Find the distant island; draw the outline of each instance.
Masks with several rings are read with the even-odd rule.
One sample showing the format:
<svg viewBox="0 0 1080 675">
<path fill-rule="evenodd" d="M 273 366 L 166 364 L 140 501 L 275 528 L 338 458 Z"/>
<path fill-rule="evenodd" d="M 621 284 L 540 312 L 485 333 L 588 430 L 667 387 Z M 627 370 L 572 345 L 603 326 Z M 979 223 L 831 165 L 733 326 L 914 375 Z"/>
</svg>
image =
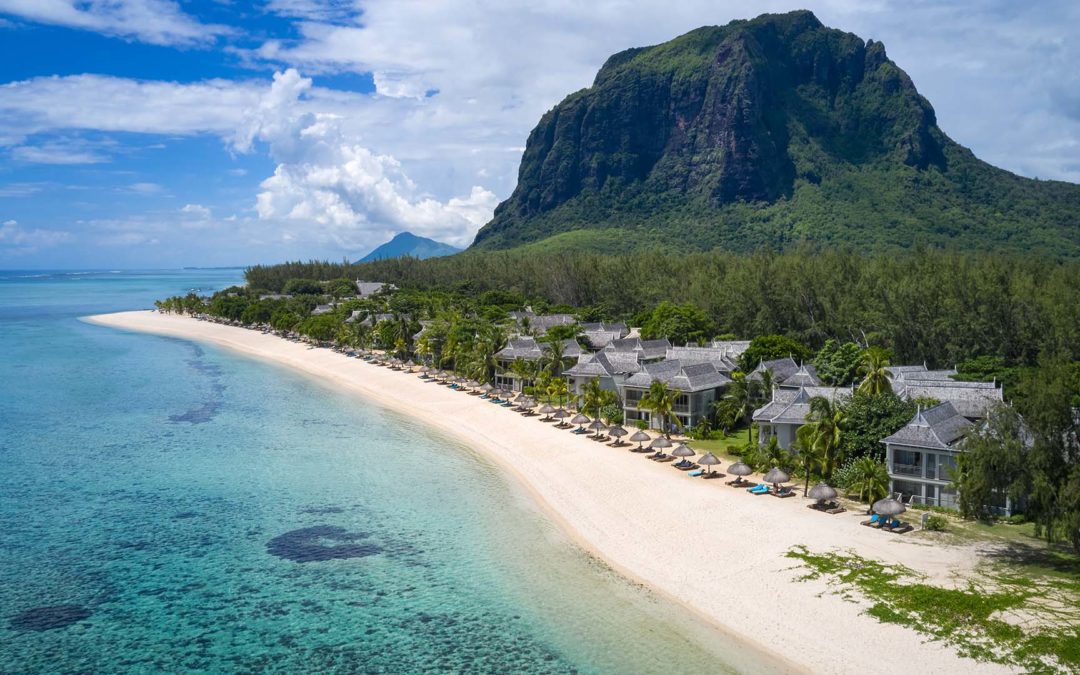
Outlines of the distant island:
<svg viewBox="0 0 1080 675">
<path fill-rule="evenodd" d="M 408 256 L 420 259 L 425 259 L 450 255 L 460 252 L 462 250 L 452 246 L 432 239 L 415 235 L 409 232 L 400 232 L 389 241 L 377 247 L 357 262 L 362 263 Z"/>
</svg>

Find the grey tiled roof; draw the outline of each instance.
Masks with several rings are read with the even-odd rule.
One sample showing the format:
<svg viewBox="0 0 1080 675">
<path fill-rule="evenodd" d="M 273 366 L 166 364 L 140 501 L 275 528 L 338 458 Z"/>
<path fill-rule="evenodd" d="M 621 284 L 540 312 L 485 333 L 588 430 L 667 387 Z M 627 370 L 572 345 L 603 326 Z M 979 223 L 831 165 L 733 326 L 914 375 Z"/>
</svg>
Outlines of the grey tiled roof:
<svg viewBox="0 0 1080 675">
<path fill-rule="evenodd" d="M 810 400 L 815 397 L 821 396 L 835 402 L 840 399 L 851 395 L 851 390 L 847 388 L 812 386 L 796 389 L 785 389 L 777 388 L 773 390 L 773 400 L 753 413 L 753 421 L 789 424 L 804 424 L 810 411 Z"/>
<path fill-rule="evenodd" d="M 636 353 L 627 353 L 605 352 L 601 351 L 595 354 L 582 354 L 577 364 L 563 373 L 566 375 L 580 377 L 609 377 L 619 374 L 626 374 L 639 372 L 641 368 L 638 362 Z"/>
<path fill-rule="evenodd" d="M 643 341 L 638 338 L 624 338 L 611 341 L 603 350 L 610 352 L 638 352 L 643 360 L 651 360 L 665 357 L 668 351 L 671 347 L 670 343 L 665 339 Z"/>
<path fill-rule="evenodd" d="M 506 347 L 496 353 L 496 358 L 507 360 L 514 360 L 519 357 L 528 360 L 539 360 L 542 356 L 548 345 L 537 341 L 533 336 L 518 336 L 510 339 Z M 579 356 L 583 351 L 577 343 L 571 339 L 562 340 L 563 354 L 567 359 Z"/>
<path fill-rule="evenodd" d="M 909 400 L 920 398 L 929 398 L 951 403 L 961 415 L 971 418 L 985 417 L 988 409 L 993 405 L 1003 401 L 1003 389 L 994 387 L 993 383 L 960 383 L 953 381 L 945 382 L 941 381 L 935 382 L 928 381 L 923 383 L 909 382 L 895 393 Z M 954 386 L 954 385 L 980 385 L 982 386 Z"/>
<path fill-rule="evenodd" d="M 799 370 L 799 364 L 794 361 L 794 359 L 789 357 L 767 361 L 762 361 L 751 373 L 747 378 L 757 381 L 762 381 L 762 373 L 766 370 L 771 371 L 773 384 L 779 384 Z"/>
<path fill-rule="evenodd" d="M 736 359 L 749 348 L 750 341 L 724 341 L 714 340 L 710 345 L 711 348 L 723 351 L 728 358 Z"/>
<path fill-rule="evenodd" d="M 880 442 L 891 445 L 901 445 L 934 449 L 952 449 L 955 445 L 972 427 L 972 423 L 949 402 L 947 401 L 931 408 L 918 411 L 908 424 Z"/>
<path fill-rule="evenodd" d="M 396 290 L 396 287 L 392 284 L 388 284 L 381 282 L 369 282 L 361 280 L 356 280 L 359 296 L 362 298 L 366 298 L 386 288 L 388 290 Z"/>
<path fill-rule="evenodd" d="M 818 386 L 823 385 L 816 372 L 816 368 L 811 365 L 803 365 L 793 374 L 781 381 L 782 386 L 789 388 L 799 387 Z"/>
<path fill-rule="evenodd" d="M 913 380 L 919 380 L 952 381 L 952 376 L 957 374 L 957 371 L 953 369 L 947 370 L 932 370 L 910 371 L 899 373 L 896 377 L 896 381 L 905 382 Z"/>
<path fill-rule="evenodd" d="M 694 392 L 717 388 L 730 383 L 730 379 L 721 373 L 710 363 L 684 364 L 677 360 L 665 360 L 660 362 L 645 364 L 642 371 L 631 375 L 626 382 L 626 386 L 647 389 L 656 380 L 666 382 L 672 389 L 683 392 Z"/>
<path fill-rule="evenodd" d="M 885 370 L 892 374 L 894 378 L 902 374 L 917 372 L 926 372 L 927 370 L 925 364 L 920 364 L 918 365 L 909 365 L 887 366 Z"/>
</svg>

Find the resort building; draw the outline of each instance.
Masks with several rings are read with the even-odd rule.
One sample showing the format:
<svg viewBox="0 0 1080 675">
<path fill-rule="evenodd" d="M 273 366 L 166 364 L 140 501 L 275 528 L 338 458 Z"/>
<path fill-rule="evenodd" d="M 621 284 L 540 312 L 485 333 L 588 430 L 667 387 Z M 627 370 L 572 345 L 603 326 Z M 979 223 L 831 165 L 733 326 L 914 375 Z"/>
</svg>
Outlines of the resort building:
<svg viewBox="0 0 1080 675">
<path fill-rule="evenodd" d="M 625 324 L 621 323 L 607 324 L 601 323 L 585 323 L 580 326 L 580 336 L 591 351 L 597 351 L 606 347 L 614 341 L 628 336 L 629 330 Z"/>
<path fill-rule="evenodd" d="M 358 291 L 358 299 L 367 299 L 384 290 L 388 292 L 397 290 L 396 285 L 380 282 L 370 282 L 358 279 L 355 281 Z"/>
<path fill-rule="evenodd" d="M 335 306 L 334 302 L 329 304 L 320 304 L 315 307 L 311 312 L 311 316 L 317 316 L 333 312 Z"/>
<path fill-rule="evenodd" d="M 640 420 L 659 430 L 661 422 L 653 416 L 651 412 L 640 405 L 641 399 L 645 397 L 654 381 L 663 381 L 677 395 L 671 412 L 683 429 L 691 429 L 712 413 L 713 403 L 731 380 L 710 363 L 683 364 L 678 360 L 665 360 L 660 362 L 643 364 L 642 370 L 628 377 L 622 387 L 622 394 L 625 424 L 633 424 Z"/>
<path fill-rule="evenodd" d="M 613 391 L 621 395 L 621 387 L 629 376 L 642 370 L 642 364 L 639 358 L 641 352 L 604 350 L 593 354 L 585 353 L 580 356 L 578 362 L 563 373 L 567 380 L 569 389 L 572 394 L 580 396 L 583 392 L 585 384 L 597 377 L 602 388 Z"/>
<path fill-rule="evenodd" d="M 641 363 L 649 363 L 663 360 L 667 357 L 671 344 L 667 339 L 649 340 L 642 340 L 638 337 L 617 339 L 613 340 L 602 350 L 609 353 L 628 353 L 635 354 L 637 359 Z"/>
<path fill-rule="evenodd" d="M 520 391 L 526 386 L 530 386 L 531 382 L 522 381 L 512 370 L 512 364 L 519 358 L 525 361 L 536 363 L 542 359 L 547 346 L 540 343 L 533 336 L 519 336 L 509 340 L 507 346 L 495 354 L 498 366 L 498 371 L 495 377 L 495 386 L 506 388 L 515 391 Z M 566 339 L 561 342 L 564 358 L 568 363 L 578 358 L 584 352 L 574 339 Z"/>
<path fill-rule="evenodd" d="M 792 357 L 766 361 L 761 361 L 757 367 L 749 374 L 748 379 L 752 381 L 764 382 L 766 370 L 770 373 L 772 386 L 797 390 L 802 387 L 811 386 L 821 386 L 822 382 L 817 375 L 815 367 L 811 365 L 800 365 Z"/>
<path fill-rule="evenodd" d="M 576 320 L 571 314 L 561 314 L 539 315 L 535 314 L 530 307 L 526 307 L 524 311 L 510 311 L 510 318 L 514 320 L 525 334 L 540 337 L 544 336 L 550 328 L 557 326 L 570 325 L 576 324 Z"/>
<path fill-rule="evenodd" d="M 665 358 L 677 360 L 685 364 L 698 363 L 712 363 L 718 371 L 728 376 L 737 368 L 736 357 L 731 356 L 732 351 L 724 347 L 718 347 L 714 346 L 702 347 L 688 345 L 683 347 L 669 347 L 666 351 Z"/>
<path fill-rule="evenodd" d="M 853 394 L 852 388 L 844 388 L 817 386 L 804 386 L 797 389 L 788 389 L 777 386 L 772 390 L 773 398 L 768 404 L 754 411 L 752 418 L 759 428 L 758 440 L 761 445 L 767 445 L 771 438 L 776 438 L 779 447 L 790 451 L 795 442 L 798 429 L 807 422 L 810 411 L 810 399 L 821 396 L 835 403 Z"/>
<path fill-rule="evenodd" d="M 920 409 L 907 425 L 881 441 L 886 447 L 886 464 L 890 479 L 890 492 L 907 502 L 956 508 L 956 491 L 952 483 L 951 471 L 955 468 L 960 442 L 973 426 L 972 422 L 947 401 L 926 410 Z"/>
</svg>

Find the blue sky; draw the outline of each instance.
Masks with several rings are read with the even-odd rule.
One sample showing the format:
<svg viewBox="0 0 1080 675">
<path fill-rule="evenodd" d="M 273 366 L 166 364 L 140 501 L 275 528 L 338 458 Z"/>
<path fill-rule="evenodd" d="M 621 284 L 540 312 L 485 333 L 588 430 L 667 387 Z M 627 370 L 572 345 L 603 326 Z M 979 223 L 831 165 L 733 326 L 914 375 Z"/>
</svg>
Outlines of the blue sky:
<svg viewBox="0 0 1080 675">
<path fill-rule="evenodd" d="M 0 0 L 0 268 L 100 268 L 246 264 L 308 258 L 355 258 L 403 229 L 463 246 L 513 188 L 524 139 L 541 114 L 570 92 L 587 85 L 610 52 L 661 42 L 693 28 L 798 7 L 787 3 L 721 0 L 627 1 L 383 0 Z M 984 159 L 1024 175 L 1080 182 L 1080 47 L 1080 8 L 1074 2 L 825 0 L 802 3 L 828 25 L 884 42 L 889 53 L 934 105 L 943 130 Z"/>
</svg>

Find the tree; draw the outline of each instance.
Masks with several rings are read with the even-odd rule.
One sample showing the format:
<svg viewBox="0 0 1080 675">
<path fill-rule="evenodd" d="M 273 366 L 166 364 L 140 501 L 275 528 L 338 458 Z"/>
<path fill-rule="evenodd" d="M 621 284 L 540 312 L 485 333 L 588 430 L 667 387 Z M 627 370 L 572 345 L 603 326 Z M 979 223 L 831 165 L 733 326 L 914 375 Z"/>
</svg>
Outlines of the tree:
<svg viewBox="0 0 1080 675">
<path fill-rule="evenodd" d="M 639 400 L 639 407 L 650 411 L 660 419 L 661 428 L 665 436 L 670 436 L 670 422 L 675 400 L 677 394 L 668 387 L 667 383 L 660 380 L 653 380 L 647 393 Z M 681 424 L 676 416 L 673 421 L 677 427 L 681 429 Z"/>
<path fill-rule="evenodd" d="M 797 453 L 805 475 L 804 496 L 807 495 L 812 474 L 824 466 L 826 454 L 824 448 L 822 431 L 816 423 L 811 423 L 800 426 L 796 433 L 797 441 Z"/>
<path fill-rule="evenodd" d="M 651 312 L 641 318 L 641 337 L 646 340 L 653 339 L 666 338 L 673 344 L 679 345 L 704 341 L 715 333 L 715 326 L 703 310 L 691 303 L 679 304 L 668 301 L 659 303 Z"/>
<path fill-rule="evenodd" d="M 870 347 L 863 352 L 862 361 L 858 372 L 863 378 L 859 388 L 860 392 L 871 395 L 878 395 L 892 392 L 891 380 L 893 374 L 886 369 L 890 364 L 889 353 L 880 347 Z"/>
<path fill-rule="evenodd" d="M 603 388 L 598 377 L 593 377 L 583 386 L 582 397 L 582 406 L 581 410 L 584 414 L 595 418 L 600 416 L 601 409 L 617 402 L 618 398 L 617 394 L 613 391 Z"/>
<path fill-rule="evenodd" d="M 293 278 L 284 283 L 283 292 L 287 294 L 300 295 L 321 295 L 323 292 L 323 285 L 317 281 L 312 279 Z"/>
<path fill-rule="evenodd" d="M 560 376 L 565 368 L 565 347 L 562 341 L 553 339 L 546 342 L 540 361 L 541 368 L 553 376 Z"/>
<path fill-rule="evenodd" d="M 566 380 L 561 377 L 552 377 L 547 382 L 545 392 L 548 403 L 562 407 L 569 402 L 570 397 L 568 387 Z"/>
<path fill-rule="evenodd" d="M 809 402 L 810 408 L 808 419 L 814 430 L 814 439 L 824 458 L 824 476 L 826 480 L 831 479 L 834 467 L 841 458 L 842 450 L 843 427 L 847 423 L 843 407 L 822 396 L 816 396 L 811 398 Z"/>
<path fill-rule="evenodd" d="M 844 426 L 841 455 L 851 458 L 865 457 L 869 456 L 881 460 L 884 456 L 884 446 L 879 442 L 897 431 L 910 421 L 916 412 L 916 403 L 905 401 L 891 392 L 872 395 L 856 391 L 852 396 L 841 404 L 846 422 Z"/>
<path fill-rule="evenodd" d="M 745 372 L 750 372 L 762 361 L 772 360 L 789 357 L 798 362 L 809 360 L 812 355 L 811 349 L 787 336 L 774 334 L 755 337 L 750 343 L 749 347 L 740 355 L 739 360 L 740 369 Z"/>
<path fill-rule="evenodd" d="M 533 381 L 536 378 L 539 367 L 537 362 L 518 357 L 510 364 L 509 371 L 521 382 L 522 390 L 532 385 Z"/>
<path fill-rule="evenodd" d="M 336 299 L 354 296 L 359 292 L 355 282 L 347 278 L 340 278 L 326 282 L 326 292 Z"/>
<path fill-rule="evenodd" d="M 736 372 L 722 397 L 713 403 L 722 424 L 733 426 L 740 421 L 746 422 L 748 431 L 748 442 L 752 443 L 752 414 L 764 401 L 764 394 L 767 390 L 770 395 L 772 389 L 766 390 L 764 386 L 766 379 L 759 381 L 749 379 L 744 373 Z M 767 379 L 771 383 L 771 376 Z"/>
<path fill-rule="evenodd" d="M 888 472 L 885 464 L 870 457 L 861 457 L 853 464 L 854 487 L 858 488 L 858 495 L 860 500 L 871 503 L 885 496 L 888 492 L 889 480 Z"/>
<path fill-rule="evenodd" d="M 992 505 L 1002 497 L 1009 496 L 1015 501 L 1024 497 L 1030 482 L 1025 475 L 1025 464 L 1030 458 L 1029 448 L 1025 440 L 1027 433 L 1019 413 L 1012 407 L 1001 405 L 990 408 L 985 419 L 960 442 L 962 451 L 957 459 L 956 475 L 953 479 L 958 491 L 958 505 L 964 517 L 991 520 L 994 514 Z"/>
<path fill-rule="evenodd" d="M 843 386 L 855 382 L 862 360 L 863 349 L 857 344 L 853 342 L 840 343 L 833 339 L 828 339 L 813 359 L 817 373 L 824 383 L 833 386 Z"/>
</svg>

